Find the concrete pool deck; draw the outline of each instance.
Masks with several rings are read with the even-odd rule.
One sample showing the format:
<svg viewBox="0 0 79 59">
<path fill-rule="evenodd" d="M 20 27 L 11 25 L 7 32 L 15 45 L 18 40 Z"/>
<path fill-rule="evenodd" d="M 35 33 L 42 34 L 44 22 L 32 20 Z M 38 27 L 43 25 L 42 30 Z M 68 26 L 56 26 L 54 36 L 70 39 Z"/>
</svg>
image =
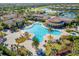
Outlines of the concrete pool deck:
<svg viewBox="0 0 79 59">
<path fill-rule="evenodd" d="M 4 42 L 9 45 L 7 46 L 10 50 L 11 47 L 11 45 L 16 44 L 17 44 L 15 40 L 16 39 L 20 37 L 21 37 L 22 34 L 25 33 L 23 30 L 21 30 L 18 32 L 11 33 L 8 29 L 8 31 L 4 33 L 8 34 L 4 37 L 7 38 L 7 41 Z M 33 55 L 36 55 L 36 51 L 34 47 L 32 46 L 32 42 L 34 41 L 31 40 L 27 40 L 19 45 L 24 46 L 26 46 L 24 47 L 33 53 Z M 63 30 L 58 30 L 62 32 L 61 35 L 57 36 L 55 36 L 53 35 L 54 38 L 52 39 L 57 39 L 62 35 L 68 35 L 70 33 L 65 32 L 65 29 L 61 29 Z M 41 47 L 44 51 L 45 48 L 42 46 L 45 44 L 45 40 L 49 40 L 46 38 L 44 38 L 42 43 L 41 41 L 39 47 L 40 49 Z"/>
<path fill-rule="evenodd" d="M 15 40 L 17 38 L 21 37 L 22 32 L 21 31 L 12 33 L 8 30 L 7 32 L 4 32 L 8 35 L 4 37 L 7 38 L 7 41 L 4 41 L 6 42 L 4 43 L 9 45 L 7 46 L 10 50 L 11 46 L 11 45 L 16 44 L 17 44 Z M 23 46 L 27 49 L 33 53 L 33 55 L 36 55 L 35 50 L 32 46 L 32 40 L 27 40 L 19 45 Z"/>
</svg>

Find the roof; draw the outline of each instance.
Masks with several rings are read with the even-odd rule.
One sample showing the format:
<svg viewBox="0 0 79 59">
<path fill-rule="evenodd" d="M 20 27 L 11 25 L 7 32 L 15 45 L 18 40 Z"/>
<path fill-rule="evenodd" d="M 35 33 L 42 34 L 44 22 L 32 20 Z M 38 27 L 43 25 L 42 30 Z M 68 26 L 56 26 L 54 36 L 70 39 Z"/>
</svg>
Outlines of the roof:
<svg viewBox="0 0 79 59">
<path fill-rule="evenodd" d="M 16 21 L 14 20 L 20 21 L 18 22 L 25 20 L 22 18 L 15 18 L 10 20 Z"/>
<path fill-rule="evenodd" d="M 7 24 L 13 24 L 13 21 L 12 20 L 8 20 L 3 23 Z"/>
<path fill-rule="evenodd" d="M 49 19 L 47 20 L 50 22 L 62 22 L 60 21 L 66 22 L 70 22 L 71 20 L 72 19 L 63 18 L 55 16 L 54 16 Z"/>
<path fill-rule="evenodd" d="M 7 14 L 9 15 L 5 15 L 2 17 L 12 18 L 16 16 L 16 14 Z"/>
<path fill-rule="evenodd" d="M 47 20 L 46 19 L 45 25 L 47 26 L 49 24 L 53 24 L 54 27 L 56 24 L 56 26 L 59 25 L 63 25 L 64 23 L 68 23 L 72 21 L 71 19 L 62 18 L 60 17 L 54 16 L 52 17 Z"/>
<path fill-rule="evenodd" d="M 19 22 L 23 21 L 25 19 L 21 18 L 15 18 L 13 19 L 7 20 L 3 23 L 7 24 L 11 24 L 9 25 L 14 24 L 14 20 L 15 21 L 17 22 L 18 21 Z M 17 21 L 16 21 L 16 20 L 17 20 Z"/>
</svg>

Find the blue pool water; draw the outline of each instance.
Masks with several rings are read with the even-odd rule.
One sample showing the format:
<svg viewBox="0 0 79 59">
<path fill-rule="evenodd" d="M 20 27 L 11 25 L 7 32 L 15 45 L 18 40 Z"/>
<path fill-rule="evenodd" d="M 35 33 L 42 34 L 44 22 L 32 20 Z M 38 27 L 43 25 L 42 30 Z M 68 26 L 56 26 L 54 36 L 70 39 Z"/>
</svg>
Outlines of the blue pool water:
<svg viewBox="0 0 79 59">
<path fill-rule="evenodd" d="M 59 36 L 61 33 L 61 32 L 57 30 L 52 30 L 51 32 L 47 31 L 49 30 L 45 28 L 41 25 L 42 24 L 36 23 L 34 24 L 33 25 L 33 26 L 27 29 L 26 27 L 24 30 L 25 32 L 29 32 L 35 34 L 35 35 L 39 42 L 42 42 L 43 40 L 43 36 L 49 33 L 51 34 Z"/>
</svg>

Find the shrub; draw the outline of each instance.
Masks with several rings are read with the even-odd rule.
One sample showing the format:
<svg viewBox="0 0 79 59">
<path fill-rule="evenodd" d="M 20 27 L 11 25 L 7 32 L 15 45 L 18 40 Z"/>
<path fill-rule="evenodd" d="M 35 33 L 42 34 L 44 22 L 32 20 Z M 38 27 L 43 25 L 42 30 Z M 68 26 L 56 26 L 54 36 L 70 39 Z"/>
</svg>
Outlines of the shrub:
<svg viewBox="0 0 79 59">
<path fill-rule="evenodd" d="M 4 29 L 2 28 L 4 27 L 0 26 L 0 31 Z"/>
<path fill-rule="evenodd" d="M 2 45 L 0 45 L 0 50 L 3 51 L 3 54 L 9 56 L 16 56 L 16 53 L 10 50 L 6 47 Z"/>
</svg>

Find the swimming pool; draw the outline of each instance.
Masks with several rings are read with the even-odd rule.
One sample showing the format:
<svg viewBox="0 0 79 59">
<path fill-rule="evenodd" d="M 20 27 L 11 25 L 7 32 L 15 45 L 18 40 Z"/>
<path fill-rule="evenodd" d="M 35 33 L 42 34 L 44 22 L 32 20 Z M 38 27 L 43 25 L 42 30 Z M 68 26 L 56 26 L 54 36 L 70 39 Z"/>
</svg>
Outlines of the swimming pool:
<svg viewBox="0 0 79 59">
<path fill-rule="evenodd" d="M 59 36 L 61 33 L 61 32 L 57 30 L 52 30 L 50 33 L 47 28 L 46 28 L 42 25 L 39 23 L 35 23 L 29 28 L 25 28 L 24 31 L 27 32 L 35 34 L 35 35 L 39 42 L 42 42 L 43 40 L 44 35 L 49 34 L 49 33 L 55 35 Z"/>
</svg>

